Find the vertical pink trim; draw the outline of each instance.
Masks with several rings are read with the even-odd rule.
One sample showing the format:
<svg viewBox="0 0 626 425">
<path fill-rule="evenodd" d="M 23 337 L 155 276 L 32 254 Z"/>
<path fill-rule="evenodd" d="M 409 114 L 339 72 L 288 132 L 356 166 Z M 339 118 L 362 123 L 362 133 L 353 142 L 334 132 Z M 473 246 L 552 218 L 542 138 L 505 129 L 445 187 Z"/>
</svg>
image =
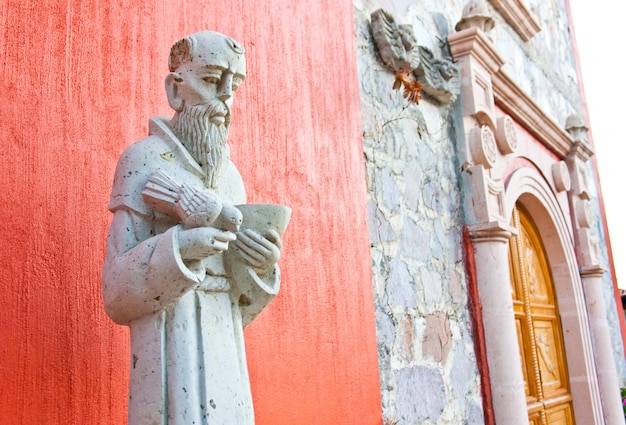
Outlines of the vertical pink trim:
<svg viewBox="0 0 626 425">
<path fill-rule="evenodd" d="M 470 311 L 471 324 L 475 331 L 474 336 L 474 343 L 477 365 L 480 373 L 481 389 L 485 425 L 495 425 L 489 368 L 487 357 L 485 335 L 482 312 L 482 306 L 478 289 L 476 273 L 476 262 L 474 254 L 474 249 L 469 232 L 469 228 L 466 225 L 463 230 L 463 243 L 465 258 L 465 263 L 468 285 L 468 293 L 470 301 L 468 306 Z"/>
</svg>

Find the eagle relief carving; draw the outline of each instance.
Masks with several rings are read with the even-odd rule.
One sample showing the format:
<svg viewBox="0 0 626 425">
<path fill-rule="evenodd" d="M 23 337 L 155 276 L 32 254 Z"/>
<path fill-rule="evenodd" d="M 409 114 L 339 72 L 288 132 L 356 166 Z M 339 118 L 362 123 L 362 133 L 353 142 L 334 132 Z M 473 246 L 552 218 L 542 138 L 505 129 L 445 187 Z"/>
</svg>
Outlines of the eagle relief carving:
<svg viewBox="0 0 626 425">
<path fill-rule="evenodd" d="M 459 72 L 456 65 L 451 58 L 442 57 L 436 58 L 432 51 L 426 47 L 418 45 L 411 25 L 398 25 L 392 15 L 381 8 L 371 14 L 371 25 L 374 41 L 384 65 L 396 74 L 396 81 L 401 81 L 405 88 L 404 96 L 410 100 L 416 98 L 415 90 L 420 90 L 440 103 L 445 105 L 454 102 L 460 90 Z M 411 73 L 415 81 L 410 83 L 406 75 Z M 395 84 L 394 88 L 399 88 L 399 84 Z"/>
</svg>

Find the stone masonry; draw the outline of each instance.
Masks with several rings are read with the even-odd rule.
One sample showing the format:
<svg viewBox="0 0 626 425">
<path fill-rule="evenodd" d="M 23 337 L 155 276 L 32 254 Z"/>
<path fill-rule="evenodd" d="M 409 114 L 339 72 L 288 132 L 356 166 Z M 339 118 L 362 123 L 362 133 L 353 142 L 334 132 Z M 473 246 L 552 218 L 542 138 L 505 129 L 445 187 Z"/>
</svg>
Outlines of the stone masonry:
<svg viewBox="0 0 626 425">
<path fill-rule="evenodd" d="M 421 101 L 419 105 L 409 104 L 400 91 L 392 90 L 394 75 L 377 60 L 369 25 L 369 14 L 381 6 L 375 2 L 356 2 L 358 65 L 361 80 L 364 149 L 369 193 L 369 215 L 384 419 L 390 424 L 479 424 L 483 423 L 482 404 L 467 303 L 467 296 L 461 239 L 463 225 L 458 170 L 454 147 L 453 106 L 441 107 L 432 102 Z M 428 26 L 415 27 L 419 45 L 426 45 L 439 55 L 436 33 L 442 40 L 446 36 L 436 25 L 445 22 L 443 15 L 438 23 L 429 15 Z M 418 16 L 413 6 L 403 11 Z M 459 2 L 449 11 L 462 10 Z M 427 41 L 422 37 L 431 33 Z"/>
</svg>

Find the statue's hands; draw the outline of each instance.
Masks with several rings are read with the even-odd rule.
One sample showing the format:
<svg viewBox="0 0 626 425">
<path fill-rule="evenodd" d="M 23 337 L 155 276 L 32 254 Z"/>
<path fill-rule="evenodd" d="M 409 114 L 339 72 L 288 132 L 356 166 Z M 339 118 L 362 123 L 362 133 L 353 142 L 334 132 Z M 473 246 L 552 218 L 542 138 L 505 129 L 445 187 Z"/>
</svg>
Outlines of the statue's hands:
<svg viewBox="0 0 626 425">
<path fill-rule="evenodd" d="M 279 234 L 272 230 L 263 236 L 251 229 L 245 229 L 244 231 L 237 233 L 237 240 L 232 243 L 232 247 L 243 259 L 246 264 L 254 269 L 259 275 L 263 275 L 279 260 L 282 243 Z"/>
<path fill-rule="evenodd" d="M 237 237 L 234 232 L 220 230 L 213 227 L 198 227 L 179 231 L 178 238 L 180 253 L 183 260 L 201 260 L 210 256 L 227 250 L 230 242 L 235 241 Z"/>
</svg>

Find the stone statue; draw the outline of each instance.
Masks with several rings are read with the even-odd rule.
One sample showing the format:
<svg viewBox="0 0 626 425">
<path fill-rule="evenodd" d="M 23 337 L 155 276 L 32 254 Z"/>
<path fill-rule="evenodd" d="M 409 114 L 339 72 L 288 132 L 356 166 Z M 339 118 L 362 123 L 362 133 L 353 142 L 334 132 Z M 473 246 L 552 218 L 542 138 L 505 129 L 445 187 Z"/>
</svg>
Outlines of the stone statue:
<svg viewBox="0 0 626 425">
<path fill-rule="evenodd" d="M 175 43 L 171 49 L 165 86 L 169 103 L 175 112 L 172 118 L 154 117 L 150 120 L 149 136 L 131 145 L 122 155 L 116 168 L 109 208 L 114 214 L 108 238 L 106 258 L 103 269 L 103 295 L 106 312 L 116 323 L 129 326 L 131 339 L 129 425 L 248 425 L 254 423 L 254 418 L 242 331 L 270 302 L 278 292 L 280 278 L 277 264 L 281 248 L 281 235 L 289 220 L 290 208 L 274 205 L 245 205 L 245 192 L 241 176 L 229 158 L 229 148 L 226 142 L 234 93 L 245 78 L 246 70 L 243 46 L 220 33 L 204 31 L 189 36 Z"/>
</svg>

